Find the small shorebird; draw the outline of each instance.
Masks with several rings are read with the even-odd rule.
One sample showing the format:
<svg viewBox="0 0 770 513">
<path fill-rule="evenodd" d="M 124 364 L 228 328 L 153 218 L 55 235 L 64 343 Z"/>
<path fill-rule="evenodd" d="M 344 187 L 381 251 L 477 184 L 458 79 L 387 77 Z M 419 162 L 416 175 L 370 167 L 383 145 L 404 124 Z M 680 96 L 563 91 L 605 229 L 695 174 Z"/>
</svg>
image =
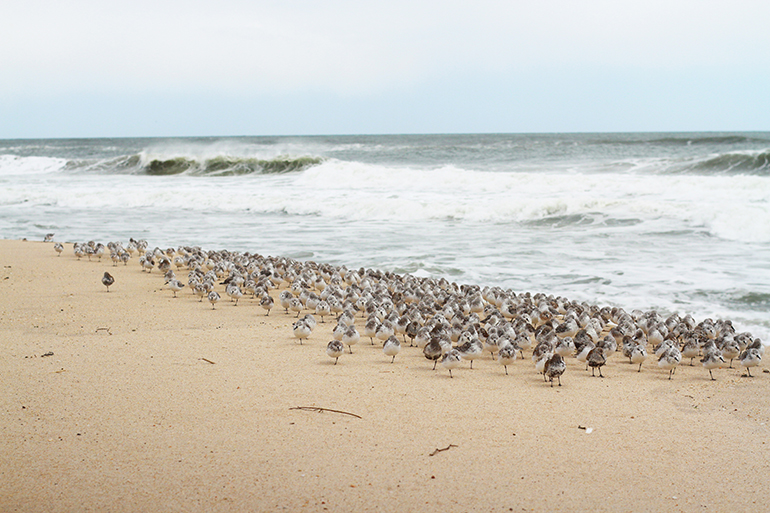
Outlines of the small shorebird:
<svg viewBox="0 0 770 513">
<path fill-rule="evenodd" d="M 360 335 L 354 325 L 346 327 L 341 337 L 341 342 L 349 347 L 350 353 L 352 354 L 352 346 L 358 343 L 360 339 Z"/>
<path fill-rule="evenodd" d="M 658 363 L 659 367 L 665 370 L 669 370 L 669 381 L 681 360 L 681 353 L 677 347 L 671 347 L 663 352 L 660 357 Z"/>
<path fill-rule="evenodd" d="M 444 355 L 441 360 L 442 366 L 449 370 L 450 378 L 454 377 L 452 376 L 452 370 L 460 366 L 462 361 L 462 357 L 460 353 L 457 349 L 452 349 Z"/>
<path fill-rule="evenodd" d="M 291 300 L 293 296 L 291 292 L 287 290 L 283 290 L 279 295 L 279 301 L 281 305 L 285 310 L 287 314 L 291 304 Z"/>
<path fill-rule="evenodd" d="M 109 292 L 109 287 L 114 284 L 114 277 L 107 272 L 104 272 L 104 274 L 101 280 L 103 284 L 107 287 L 107 291 Z"/>
<path fill-rule="evenodd" d="M 742 366 L 746 367 L 748 377 L 753 377 L 750 373 L 750 368 L 758 366 L 761 360 L 761 356 L 759 350 L 755 348 L 751 348 L 745 350 L 740 356 L 740 362 Z"/>
<path fill-rule="evenodd" d="M 268 316 L 270 311 L 274 305 L 274 301 L 272 297 L 268 294 L 266 292 L 260 301 L 260 306 L 267 311 L 265 315 Z"/>
<path fill-rule="evenodd" d="M 59 242 L 56 242 L 54 245 L 54 249 L 57 253 L 59 257 L 60 256 L 64 249 L 63 245 Z"/>
<path fill-rule="evenodd" d="M 555 348 L 555 353 L 559 355 L 563 358 L 572 355 L 575 351 L 575 345 L 572 337 L 568 336 L 564 336 L 563 338 L 560 338 Z"/>
<path fill-rule="evenodd" d="M 212 290 L 208 293 L 208 297 L 207 295 L 209 301 L 212 305 L 212 309 L 215 309 L 215 304 L 220 300 L 220 296 L 219 293 L 214 290 Z"/>
<path fill-rule="evenodd" d="M 304 306 L 299 298 L 295 297 L 293 297 L 289 302 L 289 308 L 293 311 L 297 312 L 296 318 L 299 318 L 299 316 L 302 311 Z"/>
<path fill-rule="evenodd" d="M 499 363 L 504 366 L 505 370 L 505 374 L 508 375 L 507 366 L 513 364 L 517 357 L 518 350 L 513 344 L 508 342 L 503 345 L 499 349 L 497 354 L 497 358 Z"/>
<path fill-rule="evenodd" d="M 53 241 L 54 235 L 56 234 L 52 233 L 47 233 L 44 238 L 44 242 L 49 242 Z"/>
<path fill-rule="evenodd" d="M 478 338 L 474 338 L 465 343 L 461 346 L 455 348 L 459 353 L 462 357 L 462 359 L 471 361 L 470 368 L 473 369 L 473 361 L 478 357 L 482 356 L 483 352 L 483 346 Z"/>
<path fill-rule="evenodd" d="M 336 326 L 334 327 L 332 331 L 332 335 L 335 340 L 339 340 L 341 341 L 346 330 L 347 330 L 348 326 L 342 323 L 338 322 Z"/>
<path fill-rule="evenodd" d="M 721 367 L 722 364 L 726 363 L 721 353 L 722 352 L 715 348 L 714 349 L 706 353 L 701 362 L 704 368 L 708 369 L 710 374 L 711 380 L 716 380 L 713 378 L 712 369 L 716 368 Z"/>
<path fill-rule="evenodd" d="M 300 345 L 302 345 L 302 340 L 308 338 L 313 330 L 308 323 L 304 319 L 300 319 L 293 324 L 293 333 L 296 338 L 300 340 Z"/>
<path fill-rule="evenodd" d="M 316 315 L 320 316 L 322 320 L 321 322 L 324 323 L 324 316 L 330 315 L 331 309 L 329 303 L 325 300 L 320 300 L 315 307 L 315 311 Z M 310 305 L 307 306 L 310 308 Z"/>
<path fill-rule="evenodd" d="M 326 352 L 328 356 L 335 359 L 334 365 L 336 365 L 339 358 L 344 352 L 344 347 L 341 341 L 335 340 L 331 340 L 327 345 Z"/>
<path fill-rule="evenodd" d="M 592 369 L 592 377 L 595 377 L 595 371 L 598 367 L 600 373 L 599 377 L 603 377 L 602 373 L 601 368 L 606 362 L 606 357 L 604 356 L 603 347 L 597 346 L 590 350 L 587 356 L 587 363 Z"/>
<path fill-rule="evenodd" d="M 169 286 L 172 290 L 175 298 L 177 293 L 177 292 L 182 290 L 185 286 L 183 283 L 176 279 L 171 279 L 168 283 Z"/>
<path fill-rule="evenodd" d="M 230 282 L 226 287 L 226 293 L 231 299 L 231 301 L 235 300 L 235 306 L 237 306 L 239 300 L 243 295 L 243 294 L 240 288 L 237 284 Z"/>
<path fill-rule="evenodd" d="M 395 335 L 395 330 L 393 324 L 389 321 L 386 318 L 376 329 L 375 337 L 384 342 L 389 339 L 389 337 Z"/>
<path fill-rule="evenodd" d="M 690 336 L 684 343 L 680 349 L 683 358 L 688 358 L 691 360 L 690 365 L 693 366 L 693 362 L 694 358 L 698 357 L 700 353 L 700 347 L 696 338 Z"/>
<path fill-rule="evenodd" d="M 729 359 L 730 363 L 729 368 L 732 368 L 732 361 L 740 356 L 740 350 L 739 343 L 735 340 L 731 338 L 725 342 L 723 346 L 720 348 L 725 359 Z"/>
<path fill-rule="evenodd" d="M 395 335 L 391 335 L 383 344 L 383 353 L 388 356 L 392 356 L 391 364 L 393 363 L 397 354 L 400 352 L 401 347 L 401 343 Z"/>
<path fill-rule="evenodd" d="M 632 364 L 638 363 L 639 367 L 637 372 L 640 372 L 643 362 L 647 359 L 648 355 L 646 348 L 642 344 L 637 344 L 631 349 L 631 353 L 629 357 Z"/>
<path fill-rule="evenodd" d="M 379 326 L 379 321 L 374 317 L 369 319 L 364 326 L 363 331 L 363 335 L 369 337 L 372 345 L 373 345 L 373 338 L 376 334 Z"/>
<path fill-rule="evenodd" d="M 194 293 L 200 298 L 198 302 L 202 302 L 202 300 L 206 295 L 207 297 L 208 291 L 204 284 L 199 283 L 194 286 Z"/>
<path fill-rule="evenodd" d="M 544 371 L 544 375 L 549 379 L 551 388 L 553 385 L 553 381 L 554 377 L 558 379 L 558 385 L 561 386 L 560 377 L 564 372 L 566 368 L 566 365 L 562 356 L 559 353 L 555 354 L 545 362 Z"/>
<path fill-rule="evenodd" d="M 434 365 L 433 370 L 437 369 L 436 368 L 436 364 L 442 355 L 442 348 L 440 343 L 438 337 L 432 337 L 428 343 L 423 347 L 423 353 L 427 360 L 428 359 L 434 361 Z"/>
</svg>

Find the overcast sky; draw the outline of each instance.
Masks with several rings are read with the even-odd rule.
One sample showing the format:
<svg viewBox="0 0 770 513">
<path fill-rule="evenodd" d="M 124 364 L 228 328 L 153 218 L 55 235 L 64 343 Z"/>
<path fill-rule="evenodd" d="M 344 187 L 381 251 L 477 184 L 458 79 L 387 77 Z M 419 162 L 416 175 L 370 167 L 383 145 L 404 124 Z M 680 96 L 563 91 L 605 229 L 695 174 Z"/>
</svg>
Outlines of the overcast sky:
<svg viewBox="0 0 770 513">
<path fill-rule="evenodd" d="M 7 0 L 0 10 L 0 138 L 146 136 L 518 132 L 652 131 L 770 131 L 770 1 L 647 0 L 407 1 L 368 2 L 364 1 L 164 0 L 118 2 L 92 1 Z"/>
</svg>

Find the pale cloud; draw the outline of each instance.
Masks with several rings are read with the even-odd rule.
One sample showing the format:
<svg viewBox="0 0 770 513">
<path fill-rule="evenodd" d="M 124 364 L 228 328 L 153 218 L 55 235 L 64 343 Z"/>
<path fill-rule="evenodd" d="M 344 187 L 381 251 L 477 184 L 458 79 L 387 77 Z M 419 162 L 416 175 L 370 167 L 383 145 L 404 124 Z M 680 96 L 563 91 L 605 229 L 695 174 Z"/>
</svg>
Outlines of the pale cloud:
<svg viewBox="0 0 770 513">
<path fill-rule="evenodd" d="M 255 94 L 311 90 L 348 95 L 374 94 L 456 74 L 588 66 L 650 69 L 768 64 L 768 39 L 764 25 L 770 17 L 770 2 L 659 1 L 633 2 L 606 1 L 458 2 L 408 1 L 384 2 L 242 2 L 225 0 L 218 2 L 135 1 L 122 3 L 87 1 L 62 2 L 18 1 L 5 8 L 0 26 L 0 72 L 4 78 L 0 86 L 5 92 L 114 90 L 149 91 L 218 91 Z"/>
</svg>

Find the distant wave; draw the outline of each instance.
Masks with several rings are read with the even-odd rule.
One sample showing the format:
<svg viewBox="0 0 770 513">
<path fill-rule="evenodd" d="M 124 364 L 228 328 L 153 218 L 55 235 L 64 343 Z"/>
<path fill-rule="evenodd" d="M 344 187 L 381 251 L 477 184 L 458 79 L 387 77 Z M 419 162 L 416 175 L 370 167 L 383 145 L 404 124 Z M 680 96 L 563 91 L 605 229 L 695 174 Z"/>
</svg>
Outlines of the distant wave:
<svg viewBox="0 0 770 513">
<path fill-rule="evenodd" d="M 731 153 L 725 153 L 713 156 L 700 161 L 690 166 L 690 170 L 698 172 L 718 172 L 730 174 L 751 174 L 766 175 L 770 170 L 770 150 L 766 150 L 758 153 L 737 152 Z"/>
<path fill-rule="evenodd" d="M 632 136 L 626 139 L 621 137 L 604 139 L 603 138 L 590 141 L 594 144 L 625 145 L 633 146 L 638 145 L 680 146 L 723 145 L 754 144 L 766 144 L 770 143 L 770 139 L 761 137 L 754 137 L 742 135 L 723 135 L 691 134 L 680 134 L 654 138 L 634 137 Z"/>
<path fill-rule="evenodd" d="M 45 157 L 22 157 L 11 155 L 0 155 L 0 175 L 23 175 L 65 172 L 76 172 L 102 174 L 141 174 L 153 176 L 172 175 L 229 176 L 255 174 L 277 174 L 301 171 L 324 162 L 324 158 L 312 156 L 281 156 L 266 158 L 235 157 L 220 155 L 208 158 L 174 157 L 151 157 L 144 154 L 135 154 L 101 159 L 68 159 Z"/>
<path fill-rule="evenodd" d="M 201 161 L 183 157 L 167 159 L 153 159 L 142 166 L 142 171 L 149 175 L 174 175 L 183 173 L 214 176 L 218 175 L 222 176 L 243 175 L 258 173 L 263 174 L 273 174 L 300 171 L 321 163 L 323 159 L 319 157 L 278 157 L 271 159 L 245 158 L 237 158 L 225 156 L 220 156 Z"/>
</svg>

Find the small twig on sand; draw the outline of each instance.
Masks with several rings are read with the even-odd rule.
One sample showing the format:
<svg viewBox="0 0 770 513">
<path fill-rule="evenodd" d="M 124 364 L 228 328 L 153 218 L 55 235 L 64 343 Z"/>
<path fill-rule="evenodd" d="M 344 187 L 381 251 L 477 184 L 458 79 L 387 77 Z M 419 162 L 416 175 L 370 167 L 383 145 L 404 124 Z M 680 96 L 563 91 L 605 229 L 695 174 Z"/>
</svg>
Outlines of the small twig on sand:
<svg viewBox="0 0 770 513">
<path fill-rule="evenodd" d="M 110 335 L 112 335 L 110 327 L 99 327 L 101 328 L 97 328 L 96 330 L 97 334 L 99 331 L 105 331 Z"/>
<path fill-rule="evenodd" d="M 301 406 L 297 407 L 293 407 L 289 410 L 302 410 L 309 411 L 326 412 L 330 412 L 342 414 L 352 416 L 357 418 L 362 419 L 362 417 L 356 414 L 344 411 L 338 410 L 319 407 L 309 406 Z"/>
<path fill-rule="evenodd" d="M 200 358 L 200 360 L 202 360 L 211 364 L 215 364 L 215 362 L 210 360 L 206 358 Z"/>
<path fill-rule="evenodd" d="M 446 451 L 453 447 L 458 447 L 458 446 L 453 444 L 449 444 L 447 447 L 443 448 L 436 448 L 433 452 L 429 454 L 429 456 L 433 456 L 436 454 L 440 452 Z"/>
</svg>

